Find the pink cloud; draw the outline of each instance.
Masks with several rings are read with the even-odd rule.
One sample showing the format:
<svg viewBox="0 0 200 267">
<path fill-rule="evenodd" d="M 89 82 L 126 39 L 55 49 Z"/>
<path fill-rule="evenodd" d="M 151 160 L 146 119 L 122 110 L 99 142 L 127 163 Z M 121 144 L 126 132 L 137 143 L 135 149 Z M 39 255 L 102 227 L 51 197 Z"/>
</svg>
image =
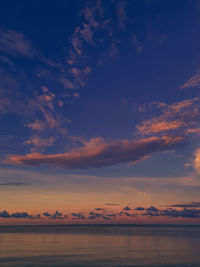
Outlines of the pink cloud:
<svg viewBox="0 0 200 267">
<path fill-rule="evenodd" d="M 155 119 L 153 120 L 147 121 L 142 123 L 142 125 L 138 125 L 137 127 L 138 131 L 144 134 L 150 134 L 155 133 L 153 134 L 159 133 L 165 131 L 174 130 L 180 128 L 182 126 L 184 126 L 184 122 L 177 120 L 171 122 L 165 121 L 160 121 Z"/>
<path fill-rule="evenodd" d="M 35 121 L 26 125 L 26 127 L 31 128 L 33 130 L 41 131 L 45 129 L 46 127 L 45 123 L 39 120 L 35 120 Z"/>
<path fill-rule="evenodd" d="M 32 145 L 35 147 L 31 149 L 33 150 L 31 151 L 36 151 L 36 148 L 39 149 L 43 150 L 44 149 L 49 146 L 52 146 L 54 143 L 55 139 L 54 137 L 44 138 L 41 137 L 37 135 L 32 135 L 29 139 L 24 142 L 24 143 L 28 145 Z"/>
<path fill-rule="evenodd" d="M 161 115 L 152 118 L 144 121 L 138 125 L 136 127 L 139 133 L 142 134 L 156 134 L 174 130 L 177 130 L 181 128 L 186 134 L 188 129 L 195 126 L 195 125 L 198 121 L 200 109 L 200 100 L 197 96 L 196 98 L 194 98 L 178 102 L 176 102 L 170 105 L 164 104 L 157 106 L 161 109 Z M 145 110 L 145 107 L 143 107 L 143 110 Z"/>
<path fill-rule="evenodd" d="M 199 85 L 200 85 L 200 73 L 197 74 L 193 76 L 181 86 L 178 88 L 182 89 L 186 88 L 195 87 Z"/>
<path fill-rule="evenodd" d="M 125 140 L 119 141 L 115 141 L 108 143 L 102 138 L 93 138 L 89 141 L 84 143 L 84 146 L 73 150 L 67 153 L 47 155 L 44 155 L 36 153 L 28 154 L 24 156 L 22 155 L 10 155 L 7 162 L 14 164 L 25 165 L 51 165 L 64 167 L 68 169 L 89 168 L 100 167 L 112 165 L 120 163 L 135 163 L 157 152 L 169 150 L 174 148 L 183 142 L 184 138 L 179 136 L 176 137 L 165 136 L 161 137 L 152 137 L 140 140 L 133 141 Z"/>
</svg>

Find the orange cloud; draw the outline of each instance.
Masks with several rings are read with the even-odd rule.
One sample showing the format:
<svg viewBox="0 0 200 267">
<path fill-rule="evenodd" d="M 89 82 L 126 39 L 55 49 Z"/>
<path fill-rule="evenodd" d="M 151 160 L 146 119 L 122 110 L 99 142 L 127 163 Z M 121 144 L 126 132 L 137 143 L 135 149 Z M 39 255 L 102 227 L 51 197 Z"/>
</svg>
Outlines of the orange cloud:
<svg viewBox="0 0 200 267">
<path fill-rule="evenodd" d="M 193 164 L 194 167 L 196 171 L 200 174 L 200 149 L 197 149 L 195 153 L 195 158 Z"/>
<path fill-rule="evenodd" d="M 187 132 L 189 135 L 190 133 L 200 135 L 200 128 L 190 128 L 192 129 L 188 129 Z"/>
<path fill-rule="evenodd" d="M 119 141 L 115 141 L 108 143 L 102 138 L 92 138 L 89 142 L 85 142 L 83 147 L 75 149 L 68 153 L 44 155 L 38 153 L 34 153 L 25 155 L 10 155 L 8 158 L 8 162 L 13 164 L 26 165 L 48 165 L 61 166 L 69 169 L 86 168 L 90 168 L 107 166 L 116 164 L 121 163 L 125 163 L 130 162 L 135 163 L 146 158 L 148 156 L 156 152 L 169 150 L 174 148 L 178 145 L 183 142 L 184 138 L 180 136 L 174 137 L 166 136 L 161 137 L 152 137 L 140 140 L 134 141 L 125 140 Z"/>
<path fill-rule="evenodd" d="M 180 121 L 181 120 L 176 120 L 171 122 L 165 121 L 160 121 L 156 119 L 154 120 L 144 121 L 142 124 L 137 126 L 138 131 L 144 134 L 160 133 L 161 132 L 165 131 L 174 130 L 180 128 L 182 126 L 184 126 L 184 122 Z"/>
<path fill-rule="evenodd" d="M 179 102 L 176 102 L 170 105 L 162 104 L 164 105 L 158 105 L 161 110 L 161 115 L 152 118 L 144 121 L 140 124 L 136 126 L 137 129 L 140 134 L 155 134 L 162 133 L 167 131 L 176 130 L 181 128 L 187 133 L 188 128 L 190 128 L 196 124 L 198 117 L 199 119 L 200 104 L 199 99 L 198 97 L 190 99 Z"/>
<path fill-rule="evenodd" d="M 54 144 L 55 138 L 51 136 L 52 137 L 46 138 L 41 138 L 41 137 L 37 135 L 34 135 L 32 136 L 27 140 L 23 143 L 30 145 L 34 145 L 34 147 L 43 149 L 47 147 L 48 146 L 52 146 Z"/>
</svg>

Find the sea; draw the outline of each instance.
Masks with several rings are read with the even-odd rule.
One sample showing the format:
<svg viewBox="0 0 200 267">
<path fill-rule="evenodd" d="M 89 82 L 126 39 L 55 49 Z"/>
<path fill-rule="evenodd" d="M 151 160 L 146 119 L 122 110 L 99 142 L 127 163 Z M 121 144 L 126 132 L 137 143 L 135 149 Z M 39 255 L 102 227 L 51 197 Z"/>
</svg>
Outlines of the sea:
<svg viewBox="0 0 200 267">
<path fill-rule="evenodd" d="M 53 226 L 0 226 L 0 267 L 38 267 L 42 266 L 49 267 L 53 266 L 62 267 L 66 266 L 75 267 L 104 267 L 111 266 L 118 267 L 118 266 L 129 267 L 200 267 L 200 226 L 149 225 L 57 225 Z"/>
</svg>

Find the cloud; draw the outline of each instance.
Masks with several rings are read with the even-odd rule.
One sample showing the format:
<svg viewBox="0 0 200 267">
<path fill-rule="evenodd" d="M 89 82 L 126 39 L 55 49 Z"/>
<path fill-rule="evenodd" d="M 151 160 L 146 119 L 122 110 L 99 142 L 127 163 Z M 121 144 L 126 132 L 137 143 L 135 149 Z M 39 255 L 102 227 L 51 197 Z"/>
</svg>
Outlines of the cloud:
<svg viewBox="0 0 200 267">
<path fill-rule="evenodd" d="M 95 208 L 95 211 L 101 211 L 105 212 L 107 210 L 103 208 Z"/>
<path fill-rule="evenodd" d="M 29 185 L 27 183 L 15 182 L 6 182 L 4 183 L 0 183 L 0 186 L 20 186 Z"/>
<path fill-rule="evenodd" d="M 45 212 L 44 211 L 43 216 L 47 217 L 51 217 L 52 216 L 49 212 Z"/>
<path fill-rule="evenodd" d="M 132 38 L 132 41 L 136 48 L 137 55 L 138 54 L 140 54 L 142 52 L 143 48 L 143 47 L 140 43 L 137 36 L 134 34 Z"/>
<path fill-rule="evenodd" d="M 195 219 L 200 218 L 200 202 L 187 202 L 189 203 L 167 205 L 171 208 L 161 209 L 154 206 L 151 206 L 147 208 L 134 208 L 140 213 L 131 213 L 128 211 L 112 212 L 111 210 L 109 213 L 103 209 L 98 212 L 93 211 L 87 212 L 73 212 L 69 214 L 64 214 L 61 212 L 57 211 L 50 213 L 46 211 L 41 214 L 29 214 L 27 211 L 10 213 L 6 210 L 0 211 L 0 218 L 15 219 L 42 220 L 46 221 L 55 220 L 61 221 L 66 220 L 90 220 L 94 221 L 105 220 L 112 220 L 124 218 L 142 217 L 145 216 L 156 218 L 156 217 L 181 218 L 188 218 Z"/>
<path fill-rule="evenodd" d="M 63 214 L 62 212 L 55 211 L 55 213 L 51 215 L 51 219 L 64 219 Z"/>
<path fill-rule="evenodd" d="M 110 220 L 115 218 L 117 214 L 113 213 L 109 214 L 105 212 L 107 211 L 104 209 L 99 209 L 97 210 L 102 212 L 100 213 L 99 213 L 93 211 L 89 212 L 87 219 L 92 220 L 101 219 L 106 220 Z"/>
<path fill-rule="evenodd" d="M 31 58 L 34 56 L 35 52 L 28 40 L 24 37 L 24 35 L 15 31 L 11 30 L 0 29 L 0 51 L 9 55 L 14 56 L 21 56 Z"/>
<path fill-rule="evenodd" d="M 37 153 L 28 154 L 24 156 L 18 155 L 12 155 L 8 156 L 8 163 L 23 165 L 30 165 L 34 166 L 43 165 L 52 165 L 57 166 L 64 167 L 68 169 L 91 168 L 107 166 L 116 164 L 121 163 L 135 163 L 146 158 L 154 153 L 173 149 L 177 147 L 177 145 L 183 144 L 184 138 L 181 136 L 176 136 L 172 137 L 168 136 L 161 137 L 152 137 L 140 140 L 134 141 L 125 140 L 119 141 L 114 141 L 110 143 L 105 142 L 105 140 L 101 138 L 94 138 L 89 141 L 85 143 L 83 147 L 75 149 L 68 153 L 47 155 L 44 155 Z"/>
<path fill-rule="evenodd" d="M 200 73 L 197 74 L 193 76 L 181 86 L 179 88 L 181 89 L 193 87 L 196 87 L 200 85 Z"/>
<path fill-rule="evenodd" d="M 193 134 L 200 135 L 200 128 L 190 128 L 192 129 L 187 129 L 186 132 L 188 134 Z"/>
<path fill-rule="evenodd" d="M 131 208 L 127 206 L 122 209 L 128 211 L 131 210 Z"/>
<path fill-rule="evenodd" d="M 62 214 L 64 213 L 57 211 L 55 211 L 55 212 L 51 214 L 52 213 L 46 212 L 45 211 L 42 215 L 47 218 L 50 219 L 57 219 L 55 220 L 59 219 L 62 220 L 67 216 Z"/>
<path fill-rule="evenodd" d="M 76 27 L 73 34 L 72 33 L 71 43 L 71 47 L 69 51 L 69 55 L 66 61 L 69 65 L 73 65 L 79 63 L 85 58 L 87 57 L 88 53 L 86 53 L 85 44 L 93 45 L 94 44 L 93 39 L 94 34 L 94 30 L 101 29 L 103 24 L 103 9 L 101 6 L 101 1 L 97 1 L 94 3 L 92 2 L 88 3 L 87 1 L 86 7 L 79 13 L 84 16 L 84 22 L 80 25 Z"/>
<path fill-rule="evenodd" d="M 85 213 L 72 213 L 72 217 L 73 215 L 72 219 L 82 219 L 80 220 L 84 219 L 82 220 L 86 219 L 86 218 L 84 214 Z"/>
<path fill-rule="evenodd" d="M 5 210 L 1 212 L 0 210 L 0 217 L 4 218 L 8 218 L 23 219 L 32 219 L 36 218 L 36 217 L 35 217 L 32 215 L 30 215 L 26 212 L 16 212 L 11 214 L 9 213 Z M 38 218 L 41 217 L 37 215 L 37 217 Z"/>
<path fill-rule="evenodd" d="M 25 124 L 25 127 L 30 128 L 32 132 L 31 136 L 23 143 L 31 146 L 31 151 L 33 152 L 40 151 L 44 151 L 48 147 L 54 145 L 56 140 L 58 136 L 61 137 L 66 136 L 67 133 L 66 124 L 69 121 L 59 113 L 56 108 L 57 102 L 55 94 L 46 87 L 42 86 L 42 94 L 36 93 L 32 97 L 27 100 L 28 104 L 28 108 L 26 111 L 26 116 L 29 120 L 34 117 L 33 121 Z M 39 117 L 41 119 L 34 119 Z"/>
<path fill-rule="evenodd" d="M 136 208 L 135 209 L 135 210 L 140 211 L 144 211 L 146 209 L 143 207 L 138 207 Z"/>
<path fill-rule="evenodd" d="M 68 72 L 72 75 L 73 81 L 73 88 L 77 88 L 85 86 L 88 80 L 88 75 L 91 71 L 91 68 L 88 66 L 86 66 L 83 68 L 74 67 L 68 70 Z"/>
<path fill-rule="evenodd" d="M 35 135 L 32 135 L 29 139 L 24 142 L 25 144 L 29 145 L 33 145 L 35 149 L 36 148 L 41 149 L 41 150 L 49 146 L 52 146 L 54 144 L 55 140 L 55 138 L 51 136 L 52 137 L 47 138 L 43 138 L 39 136 L 34 134 Z"/>
<path fill-rule="evenodd" d="M 178 204 L 168 205 L 168 207 L 177 207 L 180 208 L 178 207 L 183 208 L 200 208 L 200 202 L 189 202 L 187 203 L 182 203 Z"/>
<path fill-rule="evenodd" d="M 190 208 L 186 208 L 187 207 L 177 205 L 175 204 L 170 206 L 179 207 L 184 207 L 184 208 L 182 209 L 173 209 L 171 208 L 162 210 L 157 208 L 153 206 L 150 207 L 146 209 L 146 213 L 140 214 L 143 216 L 155 217 L 156 216 L 165 216 L 173 218 L 179 218 L 177 217 L 188 218 L 200 218 L 200 209 L 196 208 L 194 209 Z"/>
<path fill-rule="evenodd" d="M 133 217 L 137 216 L 135 215 L 137 214 L 131 214 L 130 212 L 126 212 L 122 211 L 117 214 L 120 216 Z"/>
<path fill-rule="evenodd" d="M 30 146 L 30 151 L 44 151 L 46 147 L 54 145 L 55 138 L 65 136 L 67 132 L 66 128 L 67 120 L 61 113 L 59 109 L 62 104 L 59 98 L 59 90 L 51 90 L 44 85 L 44 78 L 42 85 L 38 87 L 38 81 L 31 76 L 35 76 L 35 72 L 30 74 L 29 71 L 24 70 L 18 62 L 19 61 L 13 61 L 16 71 L 4 66 L 5 65 L 0 66 L 0 114 L 13 113 L 19 115 L 25 127 L 29 128 L 31 131 L 30 136 L 22 143 Z M 41 62 L 38 56 L 37 61 L 31 62 L 33 69 L 42 63 Z M 26 90 L 22 90 L 25 86 Z M 36 62 L 37 66 L 34 65 Z"/>
<path fill-rule="evenodd" d="M 145 135 L 158 134 L 170 131 L 180 130 L 181 128 L 182 132 L 188 133 L 188 130 L 192 127 L 194 127 L 197 123 L 199 118 L 200 106 L 200 99 L 197 97 L 194 98 L 185 100 L 168 105 L 164 103 L 158 103 L 158 105 L 156 101 L 157 108 L 161 109 L 161 115 L 152 118 L 144 121 L 138 125 L 136 127 L 139 133 Z"/>
<path fill-rule="evenodd" d="M 200 149 L 197 149 L 195 153 L 195 158 L 193 162 L 193 166 L 196 171 L 200 174 Z"/>
<path fill-rule="evenodd" d="M 93 43 L 93 39 L 92 41 L 93 36 L 93 32 L 91 30 L 90 26 L 88 24 L 84 23 L 83 23 L 83 29 L 80 29 L 80 31 L 82 35 L 82 36 L 85 40 L 87 42 L 91 44 Z"/>
<path fill-rule="evenodd" d="M 160 216 L 166 216 L 175 218 L 179 217 L 186 218 L 200 218 L 200 209 L 193 209 L 183 208 L 185 209 L 178 210 L 174 209 L 170 209 L 162 210 L 160 212 Z"/>
<path fill-rule="evenodd" d="M 11 213 L 11 217 L 16 218 L 21 218 L 19 219 L 24 218 L 32 218 L 30 219 L 34 218 L 26 212 L 17 212 L 12 214 Z"/>
<path fill-rule="evenodd" d="M 93 212 L 93 211 L 89 213 L 88 219 L 93 220 L 100 218 L 101 218 L 105 215 L 99 213 Z"/>
<path fill-rule="evenodd" d="M 53 213 L 45 212 L 41 214 L 35 214 L 37 215 L 29 214 L 29 213 L 25 211 L 26 212 L 19 212 L 9 213 L 9 212 L 5 210 L 1 212 L 0 213 L 0 217 L 3 218 L 7 218 L 24 219 L 43 219 L 60 220 L 64 220 L 62 219 L 67 218 L 67 215 L 63 215 L 63 213 L 58 211 L 56 211 Z"/>
<path fill-rule="evenodd" d="M 10 218 L 11 217 L 9 213 L 8 212 L 4 210 L 5 211 L 0 212 L 0 217 L 5 218 Z"/>
<path fill-rule="evenodd" d="M 35 119 L 37 120 L 33 121 L 35 122 L 29 123 L 26 125 L 25 126 L 32 129 L 33 130 L 39 131 L 43 131 L 46 127 L 45 123 L 43 121 Z"/>
<path fill-rule="evenodd" d="M 117 14 L 119 22 L 119 27 L 123 29 L 125 29 L 126 23 L 128 19 L 126 12 L 127 2 L 125 1 L 119 1 L 117 5 Z"/>
<path fill-rule="evenodd" d="M 94 5 L 94 2 L 88 2 L 86 7 L 81 11 L 81 14 L 83 14 L 87 22 L 91 27 L 96 28 L 99 26 L 100 26 L 99 19 L 100 18 L 104 16 L 104 12 L 102 7 L 101 5 L 101 1 L 99 0 L 97 0 Z"/>
<path fill-rule="evenodd" d="M 146 215 L 155 216 L 159 216 L 159 211 L 156 207 L 152 206 L 146 209 Z"/>
<path fill-rule="evenodd" d="M 75 83 L 70 80 L 66 78 L 62 77 L 60 80 L 62 84 L 65 88 L 72 89 L 76 88 L 75 87 Z"/>
</svg>

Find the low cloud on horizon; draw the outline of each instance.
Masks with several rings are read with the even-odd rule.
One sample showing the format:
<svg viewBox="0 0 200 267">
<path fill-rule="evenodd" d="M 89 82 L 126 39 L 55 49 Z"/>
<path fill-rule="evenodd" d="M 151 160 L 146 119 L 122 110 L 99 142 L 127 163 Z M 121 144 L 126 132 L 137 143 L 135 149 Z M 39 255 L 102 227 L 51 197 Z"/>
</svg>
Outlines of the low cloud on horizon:
<svg viewBox="0 0 200 267">
<path fill-rule="evenodd" d="M 144 207 L 136 207 L 138 208 L 127 207 L 116 210 L 109 210 L 102 208 L 96 208 L 87 212 L 83 211 L 69 213 L 65 214 L 57 210 L 51 213 L 47 211 L 40 214 L 31 214 L 26 211 L 10 213 L 6 210 L 0 211 L 0 218 L 9 219 L 13 218 L 14 219 L 18 219 L 45 220 L 51 221 L 52 220 L 68 221 L 72 220 L 81 221 L 114 221 L 117 219 L 127 218 L 146 217 L 151 218 L 160 217 L 177 218 L 196 219 L 200 218 L 200 202 L 190 202 L 183 204 L 175 204 L 167 205 L 167 208 L 163 209 L 154 206 L 150 206 L 146 208 Z"/>
</svg>

